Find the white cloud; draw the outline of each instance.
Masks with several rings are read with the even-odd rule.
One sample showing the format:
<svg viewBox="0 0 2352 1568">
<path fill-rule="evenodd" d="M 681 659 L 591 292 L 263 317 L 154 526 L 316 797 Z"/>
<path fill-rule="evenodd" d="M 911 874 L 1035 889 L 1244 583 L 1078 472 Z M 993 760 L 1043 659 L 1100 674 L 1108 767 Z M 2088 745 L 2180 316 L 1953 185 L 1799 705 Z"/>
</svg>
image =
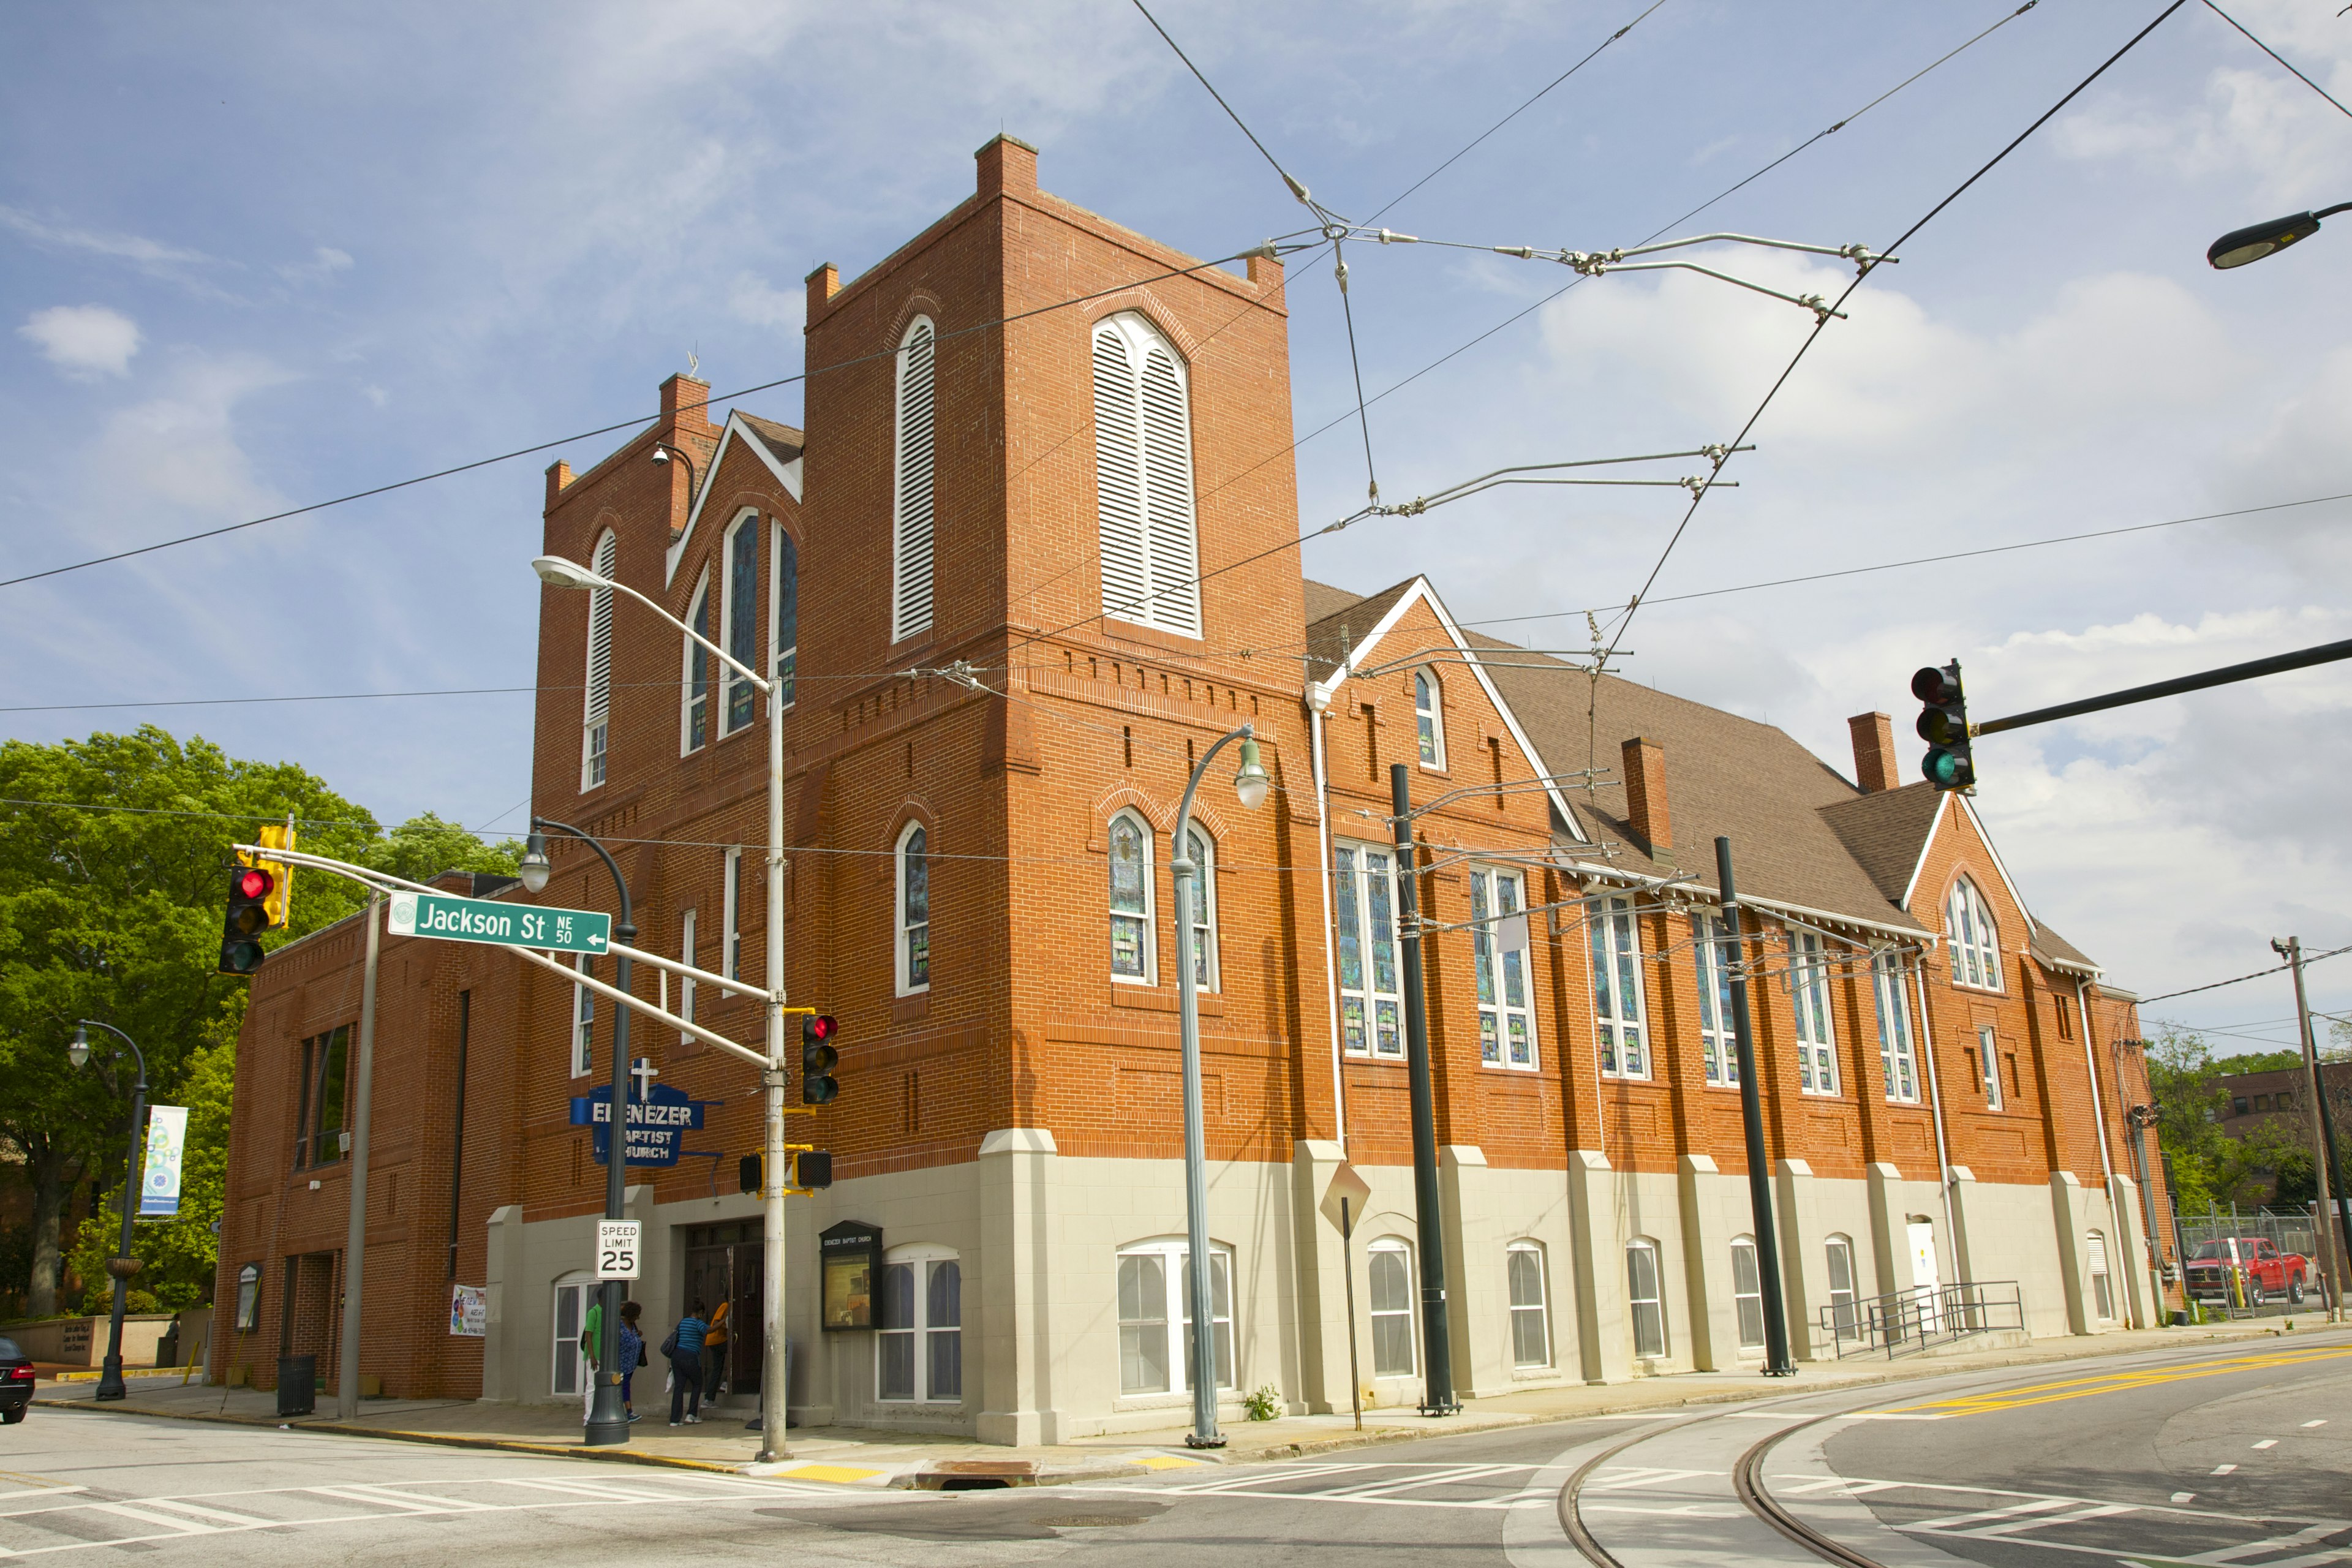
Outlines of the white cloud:
<svg viewBox="0 0 2352 1568">
<path fill-rule="evenodd" d="M 104 375 L 124 376 L 142 338 L 133 320 L 103 305 L 55 306 L 32 312 L 17 333 L 37 346 L 47 360 L 67 376 L 79 380 L 93 380 Z"/>
<path fill-rule="evenodd" d="M 236 405 L 257 393 L 297 379 L 291 372 L 257 356 L 240 355 L 191 360 L 178 366 L 164 395 L 123 409 L 108 418 L 95 443 L 89 471 L 100 475 L 120 502 L 163 502 L 209 521 L 236 521 L 283 509 L 281 494 L 259 479 L 235 430 Z M 141 516 L 136 531 L 143 537 L 156 532 L 150 510 Z"/>
<path fill-rule="evenodd" d="M 302 263 L 283 265 L 278 269 L 280 275 L 290 282 L 298 284 L 323 284 L 338 273 L 354 267 L 353 257 L 340 248 L 320 246 L 315 248 L 311 259 Z"/>
<path fill-rule="evenodd" d="M 152 269 L 176 264 L 205 263 L 214 259 L 203 253 L 136 236 L 105 234 L 69 224 L 47 222 L 15 207 L 0 204 L 0 224 L 47 247 L 77 250 L 132 261 Z"/>
<path fill-rule="evenodd" d="M 776 290 L 763 279 L 748 271 L 737 274 L 730 286 L 728 304 L 735 316 L 745 322 L 797 334 L 805 323 L 806 293 L 801 289 Z"/>
</svg>

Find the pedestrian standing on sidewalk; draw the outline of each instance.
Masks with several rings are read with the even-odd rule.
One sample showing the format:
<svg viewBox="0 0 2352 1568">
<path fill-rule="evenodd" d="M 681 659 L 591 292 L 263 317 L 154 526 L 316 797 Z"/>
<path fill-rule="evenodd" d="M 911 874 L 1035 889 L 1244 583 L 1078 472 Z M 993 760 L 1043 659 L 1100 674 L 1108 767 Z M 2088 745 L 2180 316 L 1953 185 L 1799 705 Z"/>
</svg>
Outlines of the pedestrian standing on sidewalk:
<svg viewBox="0 0 2352 1568">
<path fill-rule="evenodd" d="M 603 1310 L 600 1287 L 586 1311 L 580 1348 L 586 1368 L 586 1375 L 583 1378 L 583 1411 L 591 1417 L 593 1414 L 595 1379 L 599 1369 L 598 1353 L 601 1349 Z"/>
<path fill-rule="evenodd" d="M 699 1374 L 702 1346 L 708 1325 L 703 1315 L 708 1309 L 702 1299 L 695 1298 L 688 1315 L 679 1320 L 663 1348 L 672 1365 L 670 1426 L 685 1424 L 699 1424 L 701 1390 Z"/>
<path fill-rule="evenodd" d="M 634 1300 L 624 1301 L 620 1309 L 619 1363 L 622 1372 L 622 1394 L 627 1421 L 633 1423 L 639 1418 L 634 1411 L 632 1398 L 632 1382 L 634 1372 L 646 1361 L 642 1333 L 638 1326 L 641 1314 L 641 1305 Z"/>
<path fill-rule="evenodd" d="M 715 1400 L 724 1390 L 730 1331 L 730 1303 L 723 1299 L 711 1313 L 704 1338 L 701 1385 L 706 1397 Z"/>
</svg>

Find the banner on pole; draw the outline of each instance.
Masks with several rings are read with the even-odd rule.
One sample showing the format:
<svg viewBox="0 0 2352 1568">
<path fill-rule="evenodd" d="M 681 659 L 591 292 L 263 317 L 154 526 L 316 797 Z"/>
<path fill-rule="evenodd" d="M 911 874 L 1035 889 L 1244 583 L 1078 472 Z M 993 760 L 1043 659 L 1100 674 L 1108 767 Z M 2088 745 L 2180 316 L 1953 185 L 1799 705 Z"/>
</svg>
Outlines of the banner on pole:
<svg viewBox="0 0 2352 1568">
<path fill-rule="evenodd" d="M 175 1218 L 179 1213 L 187 1110 L 184 1107 L 153 1105 L 151 1111 L 138 1215 L 141 1219 Z"/>
</svg>

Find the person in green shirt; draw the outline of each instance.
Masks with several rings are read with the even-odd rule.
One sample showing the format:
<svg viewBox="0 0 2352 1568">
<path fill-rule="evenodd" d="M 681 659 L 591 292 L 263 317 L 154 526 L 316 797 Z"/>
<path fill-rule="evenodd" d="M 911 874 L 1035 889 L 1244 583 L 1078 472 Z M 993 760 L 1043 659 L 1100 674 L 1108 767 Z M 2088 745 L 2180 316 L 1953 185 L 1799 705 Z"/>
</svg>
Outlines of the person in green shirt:
<svg viewBox="0 0 2352 1568">
<path fill-rule="evenodd" d="M 595 1376 L 599 1364 L 598 1357 L 602 1348 L 603 1293 L 600 1287 L 586 1311 L 581 1346 L 589 1372 L 583 1389 L 583 1413 L 593 1414 Z"/>
</svg>

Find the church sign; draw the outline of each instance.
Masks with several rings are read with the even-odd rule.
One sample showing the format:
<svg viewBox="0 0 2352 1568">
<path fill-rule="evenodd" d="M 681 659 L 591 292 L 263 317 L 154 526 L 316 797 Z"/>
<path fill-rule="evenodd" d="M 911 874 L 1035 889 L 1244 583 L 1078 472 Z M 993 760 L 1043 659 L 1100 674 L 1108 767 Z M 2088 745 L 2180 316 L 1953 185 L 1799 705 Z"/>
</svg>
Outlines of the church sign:
<svg viewBox="0 0 2352 1568">
<path fill-rule="evenodd" d="M 665 1085 L 653 1085 L 632 1095 L 626 1108 L 628 1166 L 675 1166 L 683 1152 L 683 1134 L 703 1129 L 707 1101 L 692 1100 L 685 1091 Z M 593 1152 L 597 1164 L 609 1163 L 611 1089 L 606 1086 L 571 1100 L 571 1124 L 593 1128 Z"/>
</svg>

